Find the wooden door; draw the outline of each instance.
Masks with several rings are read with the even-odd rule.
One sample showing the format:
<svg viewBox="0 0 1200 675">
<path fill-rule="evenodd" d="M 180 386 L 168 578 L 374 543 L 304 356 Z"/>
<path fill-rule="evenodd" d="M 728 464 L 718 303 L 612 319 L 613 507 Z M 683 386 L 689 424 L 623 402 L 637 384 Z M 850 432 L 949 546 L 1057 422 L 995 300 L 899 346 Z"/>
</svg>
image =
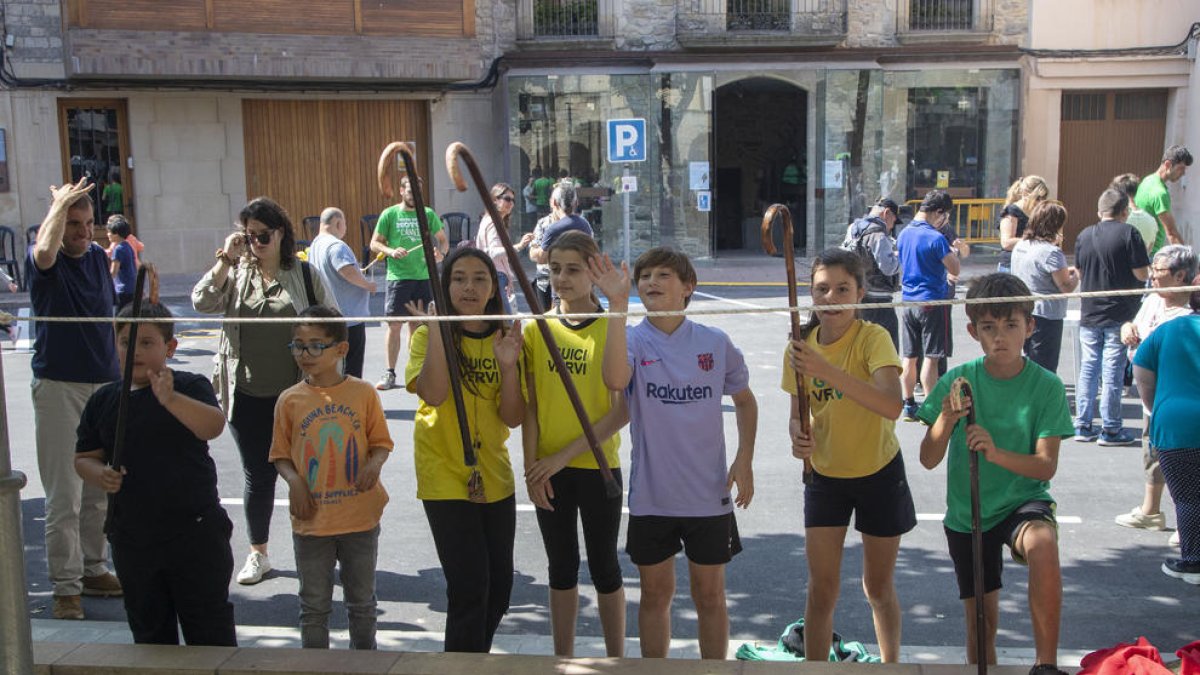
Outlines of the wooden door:
<svg viewBox="0 0 1200 675">
<path fill-rule="evenodd" d="M 391 141 L 415 141 L 419 170 L 424 179 L 426 202 L 437 211 L 438 206 L 430 196 L 430 140 L 427 101 L 351 101 L 245 100 L 243 106 L 247 191 L 248 197 L 268 196 L 280 203 L 288 212 L 297 231 L 297 240 L 306 238 L 300 223 L 307 216 L 318 216 L 325 207 L 336 206 L 344 211 L 348 224 L 345 242 L 360 256 L 363 242 L 359 226 L 362 216 L 377 214 L 389 205 L 378 192 L 376 174 L 379 153 Z M 445 173 L 439 162 L 438 170 Z"/>
<path fill-rule="evenodd" d="M 109 245 L 105 224 L 109 215 L 124 214 L 136 233 L 132 177 L 128 159 L 130 155 L 126 100 L 120 99 L 93 99 L 59 98 L 58 103 L 60 146 L 62 155 L 63 181 L 77 182 L 86 175 L 94 187 L 91 194 L 95 208 L 95 220 L 94 239 L 106 249 Z"/>
<path fill-rule="evenodd" d="M 1064 252 L 1073 252 L 1075 238 L 1082 229 L 1096 222 L 1097 200 L 1115 176 L 1131 172 L 1143 177 L 1159 167 L 1164 146 L 1167 99 L 1166 90 L 1125 90 L 1121 91 L 1084 91 L 1062 92 L 1058 199 L 1065 204 L 1069 215 L 1064 234 Z"/>
</svg>

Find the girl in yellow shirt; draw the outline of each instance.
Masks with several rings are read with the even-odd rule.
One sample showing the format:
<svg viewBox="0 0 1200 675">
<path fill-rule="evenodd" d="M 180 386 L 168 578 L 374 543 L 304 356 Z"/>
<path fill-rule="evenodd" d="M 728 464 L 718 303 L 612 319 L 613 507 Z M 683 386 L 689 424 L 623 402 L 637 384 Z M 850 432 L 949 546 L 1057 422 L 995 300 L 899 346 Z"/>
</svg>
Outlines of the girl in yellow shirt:
<svg viewBox="0 0 1200 675">
<path fill-rule="evenodd" d="M 527 488 L 536 511 L 549 563 L 550 609 L 555 655 L 572 657 L 578 606 L 579 545 L 577 531 L 581 521 L 590 575 L 597 593 L 597 603 L 608 657 L 624 656 L 625 599 L 617 549 L 622 503 L 622 496 L 608 497 L 599 470 L 538 327 L 530 323 L 525 330 L 525 369 L 527 400 L 523 434 Z M 622 392 L 611 392 L 603 382 L 601 367 L 608 327 L 608 318 L 576 320 L 548 318 L 548 323 L 616 479 L 620 482 L 617 433 L 630 419 Z M 549 315 L 602 312 L 588 273 L 588 259 L 601 254 L 594 239 L 583 232 L 567 232 L 548 248 L 550 281 L 560 303 Z"/>
<path fill-rule="evenodd" d="M 900 362 L 887 330 L 859 319 L 853 310 L 816 310 L 821 305 L 861 303 L 865 293 L 863 262 L 854 252 L 831 248 L 813 259 L 811 289 L 814 308 L 802 340 L 792 340 L 781 386 L 792 395 L 790 427 L 794 456 L 811 460 L 814 475 L 805 489 L 805 535 L 809 577 L 805 616 L 805 658 L 825 662 L 829 654 L 845 539 L 852 514 L 863 541 L 863 588 L 870 605 L 883 662 L 898 662 L 902 616 L 894 587 L 893 575 L 901 536 L 916 525 L 915 511 L 893 425 L 901 412 Z M 796 381 L 802 377 L 811 415 L 811 437 L 801 431 Z"/>
<path fill-rule="evenodd" d="M 521 423 L 525 412 L 520 380 L 521 330 L 517 322 L 507 329 L 499 319 L 461 322 L 428 323 L 413 334 L 406 374 L 407 389 L 421 398 L 414 429 L 414 460 L 418 487 L 446 580 L 448 605 L 445 635 L 445 651 L 489 652 L 495 631 L 509 606 L 513 577 L 513 550 L 515 535 L 514 475 L 505 445 L 510 429 Z M 454 250 L 444 261 L 440 283 L 450 306 L 437 311 L 457 315 L 502 315 L 502 304 L 496 270 L 490 258 L 479 249 L 463 248 Z M 484 490 L 483 502 L 469 500 L 467 484 L 473 469 L 465 465 L 457 414 L 451 393 L 448 363 L 440 336 L 430 331 L 449 331 L 462 378 L 464 407 Z M 408 306 L 414 316 L 428 316 L 419 302 Z"/>
</svg>

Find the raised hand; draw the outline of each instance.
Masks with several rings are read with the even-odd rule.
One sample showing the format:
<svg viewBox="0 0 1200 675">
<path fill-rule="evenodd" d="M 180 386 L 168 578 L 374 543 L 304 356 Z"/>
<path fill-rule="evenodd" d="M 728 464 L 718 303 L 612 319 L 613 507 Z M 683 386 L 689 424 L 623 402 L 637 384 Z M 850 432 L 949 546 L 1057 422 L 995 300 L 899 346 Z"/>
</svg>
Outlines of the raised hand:
<svg viewBox="0 0 1200 675">
<path fill-rule="evenodd" d="M 520 321 L 515 321 L 506 329 L 502 327 L 493 341 L 493 352 L 500 367 L 515 367 L 522 352 L 523 338 Z"/>
<path fill-rule="evenodd" d="M 88 194 L 93 187 L 85 175 L 78 183 L 68 183 L 61 186 L 50 186 L 50 190 L 52 194 L 52 206 L 68 207 L 78 199 Z"/>
<path fill-rule="evenodd" d="M 173 374 L 170 368 L 165 367 L 160 371 L 147 373 L 150 383 L 152 391 L 155 397 L 163 407 L 167 407 L 173 400 L 177 394 L 174 389 Z"/>
<path fill-rule="evenodd" d="M 588 263 L 589 276 L 592 282 L 608 299 L 610 303 L 627 304 L 630 293 L 630 276 L 627 262 L 622 262 L 620 268 L 616 267 L 607 254 L 589 258 Z"/>
</svg>

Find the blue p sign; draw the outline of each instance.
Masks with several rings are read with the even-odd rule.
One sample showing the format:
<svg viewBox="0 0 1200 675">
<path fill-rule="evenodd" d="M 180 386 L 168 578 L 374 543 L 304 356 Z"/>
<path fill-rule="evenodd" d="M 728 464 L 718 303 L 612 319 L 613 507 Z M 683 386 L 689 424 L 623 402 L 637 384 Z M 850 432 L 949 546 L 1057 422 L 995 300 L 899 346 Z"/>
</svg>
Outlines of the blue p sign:
<svg viewBox="0 0 1200 675">
<path fill-rule="evenodd" d="M 646 160 L 645 119 L 614 119 L 607 122 L 608 145 L 608 161 L 613 162 L 638 162 Z"/>
</svg>

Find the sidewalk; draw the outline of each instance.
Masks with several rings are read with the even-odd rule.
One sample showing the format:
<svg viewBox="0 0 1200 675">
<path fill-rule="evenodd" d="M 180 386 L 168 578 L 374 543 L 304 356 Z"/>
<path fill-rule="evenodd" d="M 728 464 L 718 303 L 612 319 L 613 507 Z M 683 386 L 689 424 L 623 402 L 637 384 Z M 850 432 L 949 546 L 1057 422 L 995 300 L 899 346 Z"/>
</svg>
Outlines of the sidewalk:
<svg viewBox="0 0 1200 675">
<path fill-rule="evenodd" d="M 35 643 L 132 644 L 132 638 L 126 623 L 97 621 L 62 621 L 46 619 L 32 619 L 32 634 Z M 299 628 L 238 625 L 237 630 L 239 647 L 255 648 L 300 648 Z M 437 632 L 381 630 L 376 634 L 380 650 L 406 652 L 441 652 L 443 635 Z M 504 634 L 495 635 L 492 654 L 553 656 L 553 642 L 551 636 Z M 901 661 L 905 664 L 929 664 L 958 665 L 963 662 L 964 652 L 961 646 L 905 646 L 901 650 Z M 1034 650 L 1030 648 L 999 648 L 997 656 L 1000 665 L 1031 665 L 1034 658 Z M 603 637 L 578 637 L 576 641 L 576 657 L 605 657 L 605 647 Z M 672 639 L 670 655 L 671 659 L 700 659 L 697 640 Z M 1062 650 L 1060 654 L 1060 666 L 1076 667 L 1086 652 Z M 346 630 L 333 630 L 331 634 L 332 648 L 337 649 L 350 649 Z M 626 641 L 627 658 L 640 658 L 639 639 L 630 637 Z M 738 647 L 747 640 L 731 640 L 728 652 L 731 660 Z M 866 644 L 871 653 L 878 654 L 877 645 Z"/>
</svg>

